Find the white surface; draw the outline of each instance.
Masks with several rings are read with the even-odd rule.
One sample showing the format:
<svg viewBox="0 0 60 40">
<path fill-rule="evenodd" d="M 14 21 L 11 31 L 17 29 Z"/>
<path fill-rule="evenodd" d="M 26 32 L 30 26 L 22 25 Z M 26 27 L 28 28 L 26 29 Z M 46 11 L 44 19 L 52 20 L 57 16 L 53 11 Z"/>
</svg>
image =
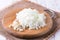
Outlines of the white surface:
<svg viewBox="0 0 60 40">
<path fill-rule="evenodd" d="M 56 11 L 59 12 L 60 12 L 60 0 L 30 0 L 32 1 L 39 4 L 51 9 Z M 6 7 L 18 1 L 21 1 L 19 0 L 0 0 L 0 10 L 2 10 Z M 53 36 L 48 40 L 60 40 L 60 30 L 58 30 L 55 35 L 55 37 Z M 5 40 L 5 39 L 1 34 L 0 39 L 1 40 Z"/>
<path fill-rule="evenodd" d="M 12 4 L 17 2 L 17 0 L 4 0 L 0 0 L 0 10 L 2 10 L 7 7 L 11 5 L 12 5 Z M 18 0 L 19 1 L 21 0 Z"/>
<path fill-rule="evenodd" d="M 4 36 L 0 35 L 0 40 L 6 40 L 6 38 Z"/>
<path fill-rule="evenodd" d="M 60 0 L 29 0 L 31 1 L 39 4 L 46 7 L 55 11 L 60 12 Z"/>
<path fill-rule="evenodd" d="M 60 30 L 58 30 L 55 35 L 55 40 L 60 40 Z"/>
</svg>

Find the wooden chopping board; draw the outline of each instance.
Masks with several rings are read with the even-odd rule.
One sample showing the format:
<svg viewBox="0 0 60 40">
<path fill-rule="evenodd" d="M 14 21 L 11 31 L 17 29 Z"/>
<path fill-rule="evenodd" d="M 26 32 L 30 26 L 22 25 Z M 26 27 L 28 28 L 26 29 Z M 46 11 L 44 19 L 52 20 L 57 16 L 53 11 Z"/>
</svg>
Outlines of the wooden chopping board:
<svg viewBox="0 0 60 40">
<path fill-rule="evenodd" d="M 4 14 L 6 14 L 7 10 L 11 9 L 12 7 L 17 6 L 25 3 L 25 5 L 27 5 L 27 3 L 35 5 L 34 3 L 31 2 L 28 2 L 28 1 L 21 1 L 21 2 L 17 2 L 16 4 L 13 4 L 13 5 L 1 11 L 0 11 L 0 34 L 4 35 L 7 38 L 7 40 L 22 40 L 23 39 L 17 38 L 7 33 L 2 27 L 2 24 L 1 25 L 2 17 L 4 16 Z M 38 39 L 38 40 L 44 40 L 45 39 L 45 40 L 48 40 L 51 36 L 54 35 L 54 34 L 58 29 L 60 29 L 60 13 L 53 11 L 55 13 L 55 16 L 54 16 L 55 19 L 54 19 L 57 25 L 54 26 L 57 26 L 56 29 L 54 30 L 54 32 L 49 35 L 47 37 L 39 37 L 39 38 L 35 38 L 35 39 L 33 39 L 33 40 L 37 40 Z M 50 9 L 48 9 L 40 5 L 36 4 L 36 7 L 37 5 L 41 8 L 41 10 L 45 10 L 46 12 L 48 12 L 48 13 L 52 13 L 49 11 Z M 25 39 L 25 40 L 28 40 L 28 39 Z M 32 40 L 31 38 L 30 40 Z M 56 17 L 56 18 L 55 18 Z"/>
</svg>

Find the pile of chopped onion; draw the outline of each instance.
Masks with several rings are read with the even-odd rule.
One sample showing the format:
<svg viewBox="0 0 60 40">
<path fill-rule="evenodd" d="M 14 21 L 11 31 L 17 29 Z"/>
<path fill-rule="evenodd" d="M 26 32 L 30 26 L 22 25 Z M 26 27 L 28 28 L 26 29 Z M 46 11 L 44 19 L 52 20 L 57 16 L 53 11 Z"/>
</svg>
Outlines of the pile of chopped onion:
<svg viewBox="0 0 60 40">
<path fill-rule="evenodd" d="M 24 31 L 27 27 L 30 31 L 31 30 L 37 29 L 36 30 L 40 28 L 45 26 L 46 24 L 45 20 L 46 18 L 45 14 L 43 13 L 38 12 L 36 9 L 35 9 L 28 8 L 24 9 L 16 14 L 16 18 L 10 26 L 13 27 L 14 30 Z"/>
</svg>

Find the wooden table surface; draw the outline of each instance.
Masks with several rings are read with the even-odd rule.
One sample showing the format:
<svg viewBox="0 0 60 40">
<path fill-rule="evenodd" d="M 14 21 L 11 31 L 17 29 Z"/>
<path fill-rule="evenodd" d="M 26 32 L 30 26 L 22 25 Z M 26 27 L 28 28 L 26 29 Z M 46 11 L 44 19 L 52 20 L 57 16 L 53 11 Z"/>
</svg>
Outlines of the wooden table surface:
<svg viewBox="0 0 60 40">
<path fill-rule="evenodd" d="M 0 12 L 0 34 L 4 35 L 7 39 L 8 40 L 29 40 L 27 39 L 22 39 L 16 38 L 7 33 L 2 27 L 1 20 L 2 22 L 2 18 L 4 14 L 4 13 L 1 12 L 3 11 L 7 9 L 5 9 L 1 11 Z M 57 24 L 57 29 L 53 34 L 59 29 L 60 29 L 60 13 L 54 11 L 56 15 L 57 19 L 56 17 L 56 21 L 58 25 Z M 48 9 L 46 8 L 41 6 L 42 9 Z M 39 38 L 37 39 L 33 39 L 36 40 L 43 40 Z M 48 40 L 47 36 L 46 38 L 43 39 Z M 49 10 L 50 10 L 50 9 L 49 8 Z"/>
</svg>

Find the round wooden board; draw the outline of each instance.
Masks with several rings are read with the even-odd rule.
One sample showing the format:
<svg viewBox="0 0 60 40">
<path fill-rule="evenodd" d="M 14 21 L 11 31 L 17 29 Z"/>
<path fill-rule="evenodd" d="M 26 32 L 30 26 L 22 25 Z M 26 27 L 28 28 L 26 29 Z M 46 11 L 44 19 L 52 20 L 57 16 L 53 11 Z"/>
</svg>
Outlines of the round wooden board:
<svg viewBox="0 0 60 40">
<path fill-rule="evenodd" d="M 0 12 L 0 34 L 4 35 L 7 39 L 8 40 L 8 39 L 11 40 L 23 40 L 19 38 L 17 38 L 7 33 L 2 27 L 2 22 L 1 24 L 2 20 L 3 17 L 5 13 L 6 15 L 7 10 L 9 10 L 10 8 L 10 11 L 13 6 L 19 6 L 17 5 L 21 6 L 21 4 L 25 4 L 26 6 L 27 2 L 30 6 L 30 4 L 34 4 L 36 7 L 37 5 L 42 9 L 40 10 L 44 10 L 50 14 L 52 12 L 48 11 L 51 10 L 44 7 L 34 3 L 27 1 L 22 1 L 20 2 L 16 2 L 18 3 L 14 4 L 11 6 L 7 8 L 6 8 Z M 36 39 L 40 40 L 44 40 L 42 39 L 48 40 L 53 34 L 54 36 L 54 34 L 60 27 L 59 23 L 60 25 L 60 20 L 59 22 L 60 18 L 60 13 L 53 11 L 55 14 L 53 18 L 52 18 L 54 22 L 53 29 L 55 30 L 53 30 L 48 34 L 41 37 L 39 37 L 32 40 L 38 40 Z M 27 38 L 26 40 L 28 40 Z M 31 40 L 31 39 L 30 38 L 30 40 Z"/>
</svg>

